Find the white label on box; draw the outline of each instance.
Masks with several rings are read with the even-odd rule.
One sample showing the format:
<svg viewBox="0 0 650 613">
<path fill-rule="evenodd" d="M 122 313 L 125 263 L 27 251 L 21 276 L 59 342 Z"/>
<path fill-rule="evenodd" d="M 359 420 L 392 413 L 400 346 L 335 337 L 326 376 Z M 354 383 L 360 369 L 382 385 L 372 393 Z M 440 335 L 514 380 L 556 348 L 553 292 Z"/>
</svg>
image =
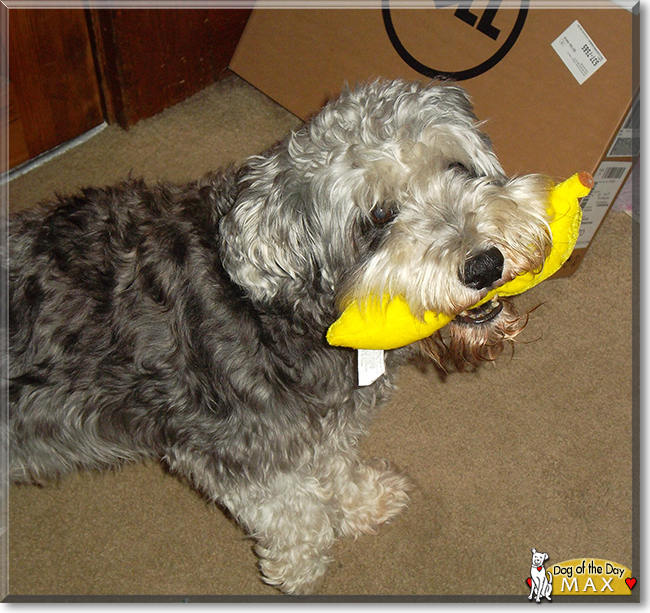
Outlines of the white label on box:
<svg viewBox="0 0 650 613">
<path fill-rule="evenodd" d="M 581 206 L 583 210 L 583 215 L 578 238 L 575 248 L 587 248 L 606 213 L 624 182 L 631 167 L 632 162 L 612 162 L 606 161 L 601 163 L 594 176 L 594 186 L 589 194 L 581 200 Z"/>
<path fill-rule="evenodd" d="M 582 84 L 600 68 L 607 60 L 578 21 L 576 19 L 552 44 L 553 48 L 579 83 Z"/>
<path fill-rule="evenodd" d="M 358 386 L 366 386 L 372 383 L 385 373 L 384 350 L 368 350 L 358 349 Z"/>
<path fill-rule="evenodd" d="M 640 100 L 638 94 L 624 122 L 606 157 L 614 158 L 619 157 L 634 157 L 640 154 Z"/>
</svg>

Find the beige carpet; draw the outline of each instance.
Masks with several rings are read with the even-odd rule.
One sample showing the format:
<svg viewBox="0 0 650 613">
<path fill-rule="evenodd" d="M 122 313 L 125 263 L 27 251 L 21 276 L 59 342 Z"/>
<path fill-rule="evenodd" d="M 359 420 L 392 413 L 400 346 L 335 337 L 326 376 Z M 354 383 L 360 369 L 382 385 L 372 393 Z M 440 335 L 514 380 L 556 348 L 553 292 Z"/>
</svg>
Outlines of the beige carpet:
<svg viewBox="0 0 650 613">
<path fill-rule="evenodd" d="M 474 596 L 476 600 L 510 595 L 525 600 L 532 547 L 550 554 L 549 564 L 583 556 L 611 560 L 634 570 L 638 560 L 638 535 L 633 536 L 633 499 L 632 220 L 624 213 L 610 213 L 579 270 L 569 279 L 548 281 L 519 298 L 521 309 L 543 303 L 534 313 L 512 359 L 507 356 L 473 374 L 453 375 L 444 381 L 431 369 L 425 373 L 412 366 L 402 368 L 398 393 L 382 413 L 364 446 L 366 454 L 386 456 L 408 471 L 419 486 L 408 511 L 378 535 L 338 542 L 322 595 Z M 43 488 L 14 486 L 10 492 L 10 595 L 172 595 L 176 601 L 201 595 L 248 595 L 258 598 L 275 597 L 277 591 L 259 581 L 251 543 L 230 520 L 156 465 L 129 466 L 119 473 L 80 474 Z M 90 141 L 10 183 L 11 208 L 29 206 L 56 191 L 67 192 L 82 184 L 108 184 L 131 172 L 150 180 L 195 178 L 210 169 L 260 151 L 298 124 L 295 118 L 236 77 L 231 77 L 126 133 L 111 126 Z"/>
</svg>

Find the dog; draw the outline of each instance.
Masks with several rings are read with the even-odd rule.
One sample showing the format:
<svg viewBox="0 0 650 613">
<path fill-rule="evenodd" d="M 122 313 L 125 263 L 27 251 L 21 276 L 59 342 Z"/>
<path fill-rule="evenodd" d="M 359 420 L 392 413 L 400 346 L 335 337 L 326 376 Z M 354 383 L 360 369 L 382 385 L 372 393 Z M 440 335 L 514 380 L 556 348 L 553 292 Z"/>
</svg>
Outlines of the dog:
<svg viewBox="0 0 650 613">
<path fill-rule="evenodd" d="M 551 601 L 552 585 L 552 575 L 548 571 L 548 576 L 543 564 L 549 557 L 547 553 L 537 552 L 535 548 L 532 548 L 531 583 L 531 591 L 528 599 L 532 600 L 534 596 L 538 604 L 543 596 L 549 601 Z"/>
<path fill-rule="evenodd" d="M 372 533 L 406 509 L 413 486 L 410 478 L 387 460 L 361 458 L 358 443 L 395 386 L 396 367 L 415 356 L 426 355 L 443 369 L 474 367 L 495 357 L 521 330 L 528 319 L 502 298 L 470 310 L 488 291 L 524 272 L 540 269 L 552 245 L 546 210 L 551 181 L 539 174 L 507 178 L 464 90 L 455 84 L 379 80 L 348 88 L 306 124 L 264 154 L 191 183 L 146 185 L 135 178 L 107 188 L 87 188 L 12 216 L 9 226 L 9 362 L 8 367 L 10 477 L 13 482 L 39 483 L 79 469 L 99 469 L 153 457 L 231 514 L 254 540 L 263 580 L 289 594 L 314 593 L 325 575 L 334 539 Z M 373 385 L 357 386 L 354 350 L 327 345 L 324 333 L 348 302 L 372 295 L 403 295 L 416 316 L 429 310 L 458 315 L 448 326 L 428 339 L 386 353 L 386 372 Z"/>
</svg>

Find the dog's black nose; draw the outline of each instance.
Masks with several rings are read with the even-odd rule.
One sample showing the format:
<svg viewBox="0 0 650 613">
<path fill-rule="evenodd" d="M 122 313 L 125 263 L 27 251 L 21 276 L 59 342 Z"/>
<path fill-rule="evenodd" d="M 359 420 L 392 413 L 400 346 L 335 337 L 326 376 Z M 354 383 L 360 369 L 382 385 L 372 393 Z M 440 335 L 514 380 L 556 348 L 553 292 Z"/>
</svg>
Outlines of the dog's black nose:
<svg viewBox="0 0 650 613">
<path fill-rule="evenodd" d="M 504 257 L 497 247 L 491 247 L 491 248 L 468 257 L 465 262 L 463 270 L 459 274 L 461 281 L 464 285 L 473 289 L 478 290 L 492 286 L 495 282 L 501 278 L 503 271 Z"/>
</svg>

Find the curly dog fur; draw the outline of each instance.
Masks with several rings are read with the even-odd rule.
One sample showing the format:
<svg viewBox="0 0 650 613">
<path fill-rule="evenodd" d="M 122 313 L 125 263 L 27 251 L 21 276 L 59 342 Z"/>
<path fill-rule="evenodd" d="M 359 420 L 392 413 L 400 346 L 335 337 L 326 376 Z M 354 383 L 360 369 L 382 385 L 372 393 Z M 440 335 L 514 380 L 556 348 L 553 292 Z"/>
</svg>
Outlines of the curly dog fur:
<svg viewBox="0 0 650 613">
<path fill-rule="evenodd" d="M 412 486 L 408 478 L 385 460 L 360 458 L 358 443 L 393 387 L 396 365 L 422 351 L 442 365 L 473 365 L 496 356 L 504 342 L 518 333 L 526 320 L 498 299 L 477 316 L 466 310 L 489 290 L 525 271 L 540 268 L 551 245 L 545 207 L 549 184 L 541 175 L 507 179 L 474 116 L 466 92 L 456 86 L 378 80 L 344 92 L 310 122 L 265 154 L 251 158 L 241 167 L 216 173 L 190 184 L 148 186 L 134 179 L 105 189 L 88 188 L 14 216 L 10 222 L 9 437 L 12 481 L 40 481 L 83 468 L 99 468 L 154 457 L 230 512 L 254 539 L 264 580 L 290 594 L 316 591 L 330 560 L 330 548 L 336 537 L 371 533 L 405 509 Z M 441 334 L 412 346 L 386 353 L 386 374 L 367 388 L 356 385 L 355 351 L 326 345 L 325 332 L 348 300 L 370 294 L 404 295 L 415 314 L 430 310 L 461 314 Z"/>
</svg>

